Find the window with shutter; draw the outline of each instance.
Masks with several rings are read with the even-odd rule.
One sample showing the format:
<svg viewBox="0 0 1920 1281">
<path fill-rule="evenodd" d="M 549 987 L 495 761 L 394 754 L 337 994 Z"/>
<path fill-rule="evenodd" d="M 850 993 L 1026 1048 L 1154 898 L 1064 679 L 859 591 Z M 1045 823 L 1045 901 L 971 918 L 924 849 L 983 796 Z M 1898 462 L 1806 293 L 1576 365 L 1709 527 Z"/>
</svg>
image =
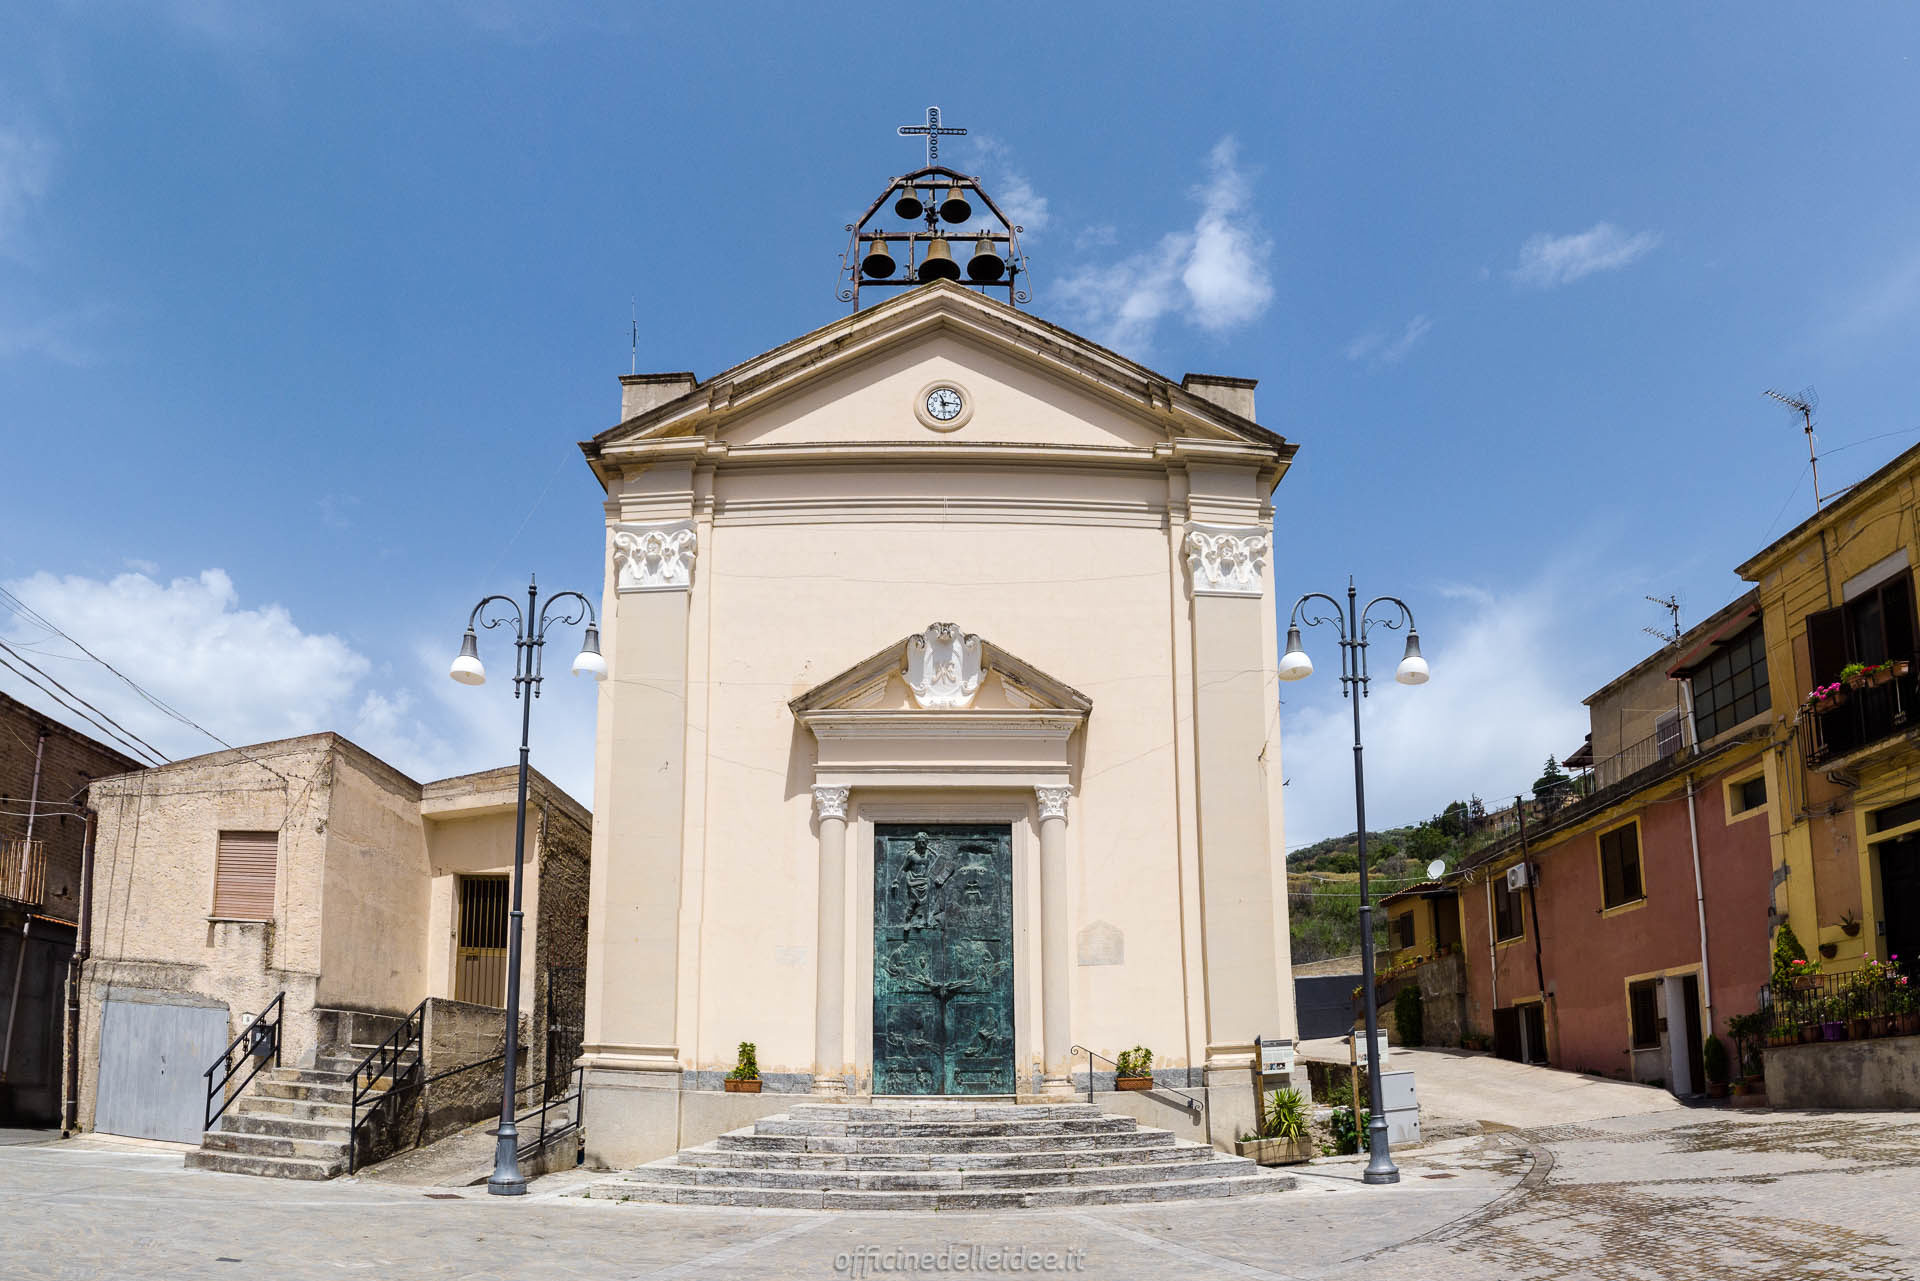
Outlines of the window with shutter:
<svg viewBox="0 0 1920 1281">
<path fill-rule="evenodd" d="M 218 839 L 213 917 L 227 919 L 269 921 L 275 917 L 275 885 L 278 845 L 277 832 L 242 832 L 222 831 Z"/>
<path fill-rule="evenodd" d="M 1640 860 L 1637 839 L 1637 828 L 1631 824 L 1603 834 L 1599 839 L 1603 889 L 1603 907 L 1610 909 L 1643 899 Z"/>
</svg>

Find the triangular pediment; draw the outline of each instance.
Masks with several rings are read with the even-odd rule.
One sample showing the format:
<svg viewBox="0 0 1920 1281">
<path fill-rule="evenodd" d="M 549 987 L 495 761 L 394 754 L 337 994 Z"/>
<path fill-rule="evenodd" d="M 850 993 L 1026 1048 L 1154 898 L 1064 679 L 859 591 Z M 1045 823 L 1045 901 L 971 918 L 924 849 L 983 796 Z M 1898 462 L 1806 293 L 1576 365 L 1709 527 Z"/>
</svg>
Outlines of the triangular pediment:
<svg viewBox="0 0 1920 1281">
<path fill-rule="evenodd" d="M 1001 445 L 1148 450 L 1184 441 L 1254 448 L 1284 464 L 1295 448 L 1280 436 L 1160 374 L 1070 331 L 953 283 L 939 281 L 862 310 L 704 380 L 587 441 L 582 447 L 597 466 L 677 440 L 701 440 L 735 450 L 803 445 L 945 441 L 960 445 Z M 954 381 L 981 410 L 949 434 L 925 419 L 915 422 L 915 405 L 931 386 Z"/>
<path fill-rule="evenodd" d="M 1071 686 L 977 636 L 948 623 L 936 623 L 919 633 L 904 637 L 789 702 L 796 716 L 832 712 L 936 712 L 946 714 L 1040 712 L 1082 717 L 1092 708 L 1091 700 Z"/>
</svg>

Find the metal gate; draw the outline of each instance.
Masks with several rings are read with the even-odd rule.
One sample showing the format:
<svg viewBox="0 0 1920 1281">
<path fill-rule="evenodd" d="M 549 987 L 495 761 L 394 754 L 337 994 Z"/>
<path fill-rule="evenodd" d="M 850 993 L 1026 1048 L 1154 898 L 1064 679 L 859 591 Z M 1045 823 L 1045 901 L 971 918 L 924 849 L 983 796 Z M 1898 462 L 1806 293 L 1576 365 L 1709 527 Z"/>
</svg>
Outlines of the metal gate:
<svg viewBox="0 0 1920 1281">
<path fill-rule="evenodd" d="M 206 1103 L 206 1068 L 220 1056 L 229 1039 L 227 1006 L 165 1004 L 175 993 L 145 993 L 146 999 L 108 999 L 103 1006 L 94 1128 L 102 1133 L 196 1144 L 202 1138 Z"/>
<path fill-rule="evenodd" d="M 507 953 L 509 879 L 503 876 L 461 877 L 460 882 L 457 969 L 454 995 L 456 1000 L 497 1007 L 504 1006 Z"/>
<path fill-rule="evenodd" d="M 875 830 L 874 1092 L 878 1094 L 1013 1094 L 1014 1088 L 1012 968 L 1011 833 L 1010 826 L 879 826 Z"/>
</svg>

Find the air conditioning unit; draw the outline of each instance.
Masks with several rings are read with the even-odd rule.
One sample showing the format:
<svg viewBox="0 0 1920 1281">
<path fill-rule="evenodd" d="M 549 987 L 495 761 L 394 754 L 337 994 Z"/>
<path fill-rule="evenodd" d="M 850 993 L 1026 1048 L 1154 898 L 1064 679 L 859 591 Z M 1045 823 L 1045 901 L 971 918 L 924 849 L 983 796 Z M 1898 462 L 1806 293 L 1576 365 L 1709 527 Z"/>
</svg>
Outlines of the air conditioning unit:
<svg viewBox="0 0 1920 1281">
<path fill-rule="evenodd" d="M 1527 887 L 1531 882 L 1530 865 L 1524 861 L 1506 869 L 1506 880 L 1509 891 L 1517 891 Z"/>
</svg>

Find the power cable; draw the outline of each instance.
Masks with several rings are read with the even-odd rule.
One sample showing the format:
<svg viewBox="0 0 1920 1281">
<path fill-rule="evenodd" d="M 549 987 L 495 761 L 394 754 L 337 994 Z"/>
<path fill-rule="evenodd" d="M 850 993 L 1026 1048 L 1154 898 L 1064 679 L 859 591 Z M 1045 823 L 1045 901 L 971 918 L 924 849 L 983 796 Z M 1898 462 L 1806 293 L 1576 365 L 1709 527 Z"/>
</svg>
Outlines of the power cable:
<svg viewBox="0 0 1920 1281">
<path fill-rule="evenodd" d="M 31 661 L 4 640 L 0 640 L 0 649 L 5 651 L 59 689 L 65 694 L 98 715 L 147 750 L 148 754 L 157 758 L 162 763 L 170 762 L 170 758 L 105 712 L 65 686 Z"/>
<path fill-rule="evenodd" d="M 60 695 L 42 685 L 31 676 L 3 658 L 0 658 L 0 667 L 5 667 L 51 698 L 64 709 L 80 717 L 96 727 L 103 733 L 121 743 L 138 758 L 146 755 L 142 750 L 84 711 L 67 703 Z M 145 764 L 162 764 L 167 762 L 146 761 Z"/>
</svg>

